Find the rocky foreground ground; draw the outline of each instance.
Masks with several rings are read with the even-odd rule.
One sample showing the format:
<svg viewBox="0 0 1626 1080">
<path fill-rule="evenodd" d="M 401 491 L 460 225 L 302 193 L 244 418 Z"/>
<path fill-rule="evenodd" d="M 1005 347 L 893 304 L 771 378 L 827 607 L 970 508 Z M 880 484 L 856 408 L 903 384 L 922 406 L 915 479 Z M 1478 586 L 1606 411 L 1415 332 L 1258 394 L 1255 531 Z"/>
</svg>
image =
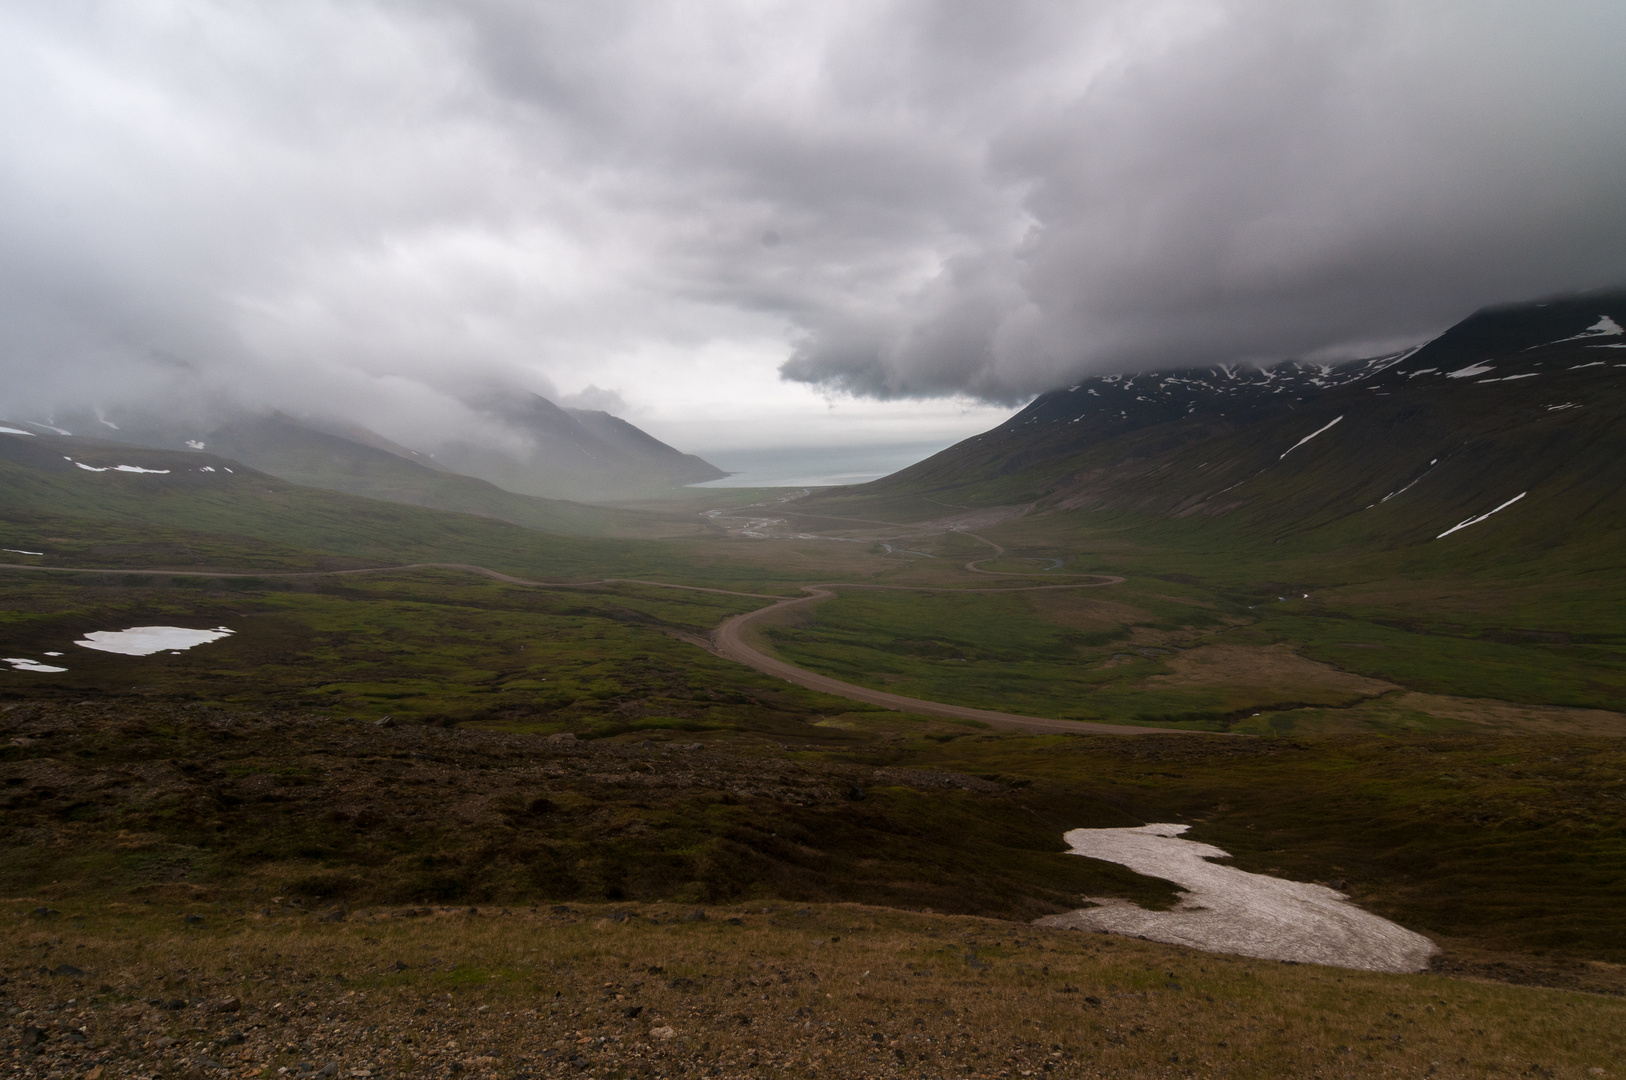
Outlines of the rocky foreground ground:
<svg viewBox="0 0 1626 1080">
<path fill-rule="evenodd" d="M 1507 1076 L 1626 1076 L 1626 1003 L 1614 998 L 1424 975 L 1400 976 L 1241 960 L 1111 936 L 849 905 L 775 906 L 699 910 L 656 905 L 301 910 L 278 897 L 255 909 L 230 903 L 120 902 L 47 909 L 21 898 L 0 906 L 5 1034 L 0 1039 L 0 1068 L 24 1077 L 479 1077 L 692 1077 Z"/>
</svg>

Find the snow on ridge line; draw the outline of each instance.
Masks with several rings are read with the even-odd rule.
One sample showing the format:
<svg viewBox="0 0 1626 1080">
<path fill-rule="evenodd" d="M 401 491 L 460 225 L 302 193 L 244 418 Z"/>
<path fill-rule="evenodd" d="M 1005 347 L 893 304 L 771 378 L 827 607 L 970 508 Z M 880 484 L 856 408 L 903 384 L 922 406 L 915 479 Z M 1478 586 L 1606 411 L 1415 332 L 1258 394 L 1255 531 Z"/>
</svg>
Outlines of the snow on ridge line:
<svg viewBox="0 0 1626 1080">
<path fill-rule="evenodd" d="M 1442 538 L 1467 527 L 1484 521 L 1495 514 L 1524 498 L 1527 492 L 1522 492 L 1487 513 L 1466 520 L 1450 528 L 1438 535 L 1436 539 Z"/>
<path fill-rule="evenodd" d="M 115 471 L 127 473 L 150 474 L 159 475 L 171 473 L 169 469 L 148 469 L 136 466 L 126 465 L 121 465 L 109 467 L 95 467 L 75 460 L 74 464 L 81 469 L 99 473 L 109 471 Z"/>
<path fill-rule="evenodd" d="M 35 437 L 37 433 L 6 426 L 0 426 L 0 434 L 6 434 L 33 437 Z"/>
<path fill-rule="evenodd" d="M 1330 429 L 1342 420 L 1344 416 L 1340 415 L 1320 429 L 1301 439 L 1286 451 L 1279 456 L 1279 460 L 1285 459 L 1286 456 L 1312 439 Z"/>
</svg>

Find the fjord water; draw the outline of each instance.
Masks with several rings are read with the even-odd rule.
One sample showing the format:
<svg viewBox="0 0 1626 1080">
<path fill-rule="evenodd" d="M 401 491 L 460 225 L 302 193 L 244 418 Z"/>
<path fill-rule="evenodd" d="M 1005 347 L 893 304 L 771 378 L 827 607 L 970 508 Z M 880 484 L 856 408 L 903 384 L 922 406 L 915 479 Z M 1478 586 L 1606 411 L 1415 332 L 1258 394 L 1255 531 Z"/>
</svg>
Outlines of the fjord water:
<svg viewBox="0 0 1626 1080">
<path fill-rule="evenodd" d="M 889 475 L 934 455 L 947 447 L 948 442 L 931 442 L 841 447 L 800 447 L 747 449 L 714 453 L 709 459 L 731 474 L 723 478 L 690 485 L 695 488 L 782 487 L 828 487 L 861 484 Z"/>
</svg>

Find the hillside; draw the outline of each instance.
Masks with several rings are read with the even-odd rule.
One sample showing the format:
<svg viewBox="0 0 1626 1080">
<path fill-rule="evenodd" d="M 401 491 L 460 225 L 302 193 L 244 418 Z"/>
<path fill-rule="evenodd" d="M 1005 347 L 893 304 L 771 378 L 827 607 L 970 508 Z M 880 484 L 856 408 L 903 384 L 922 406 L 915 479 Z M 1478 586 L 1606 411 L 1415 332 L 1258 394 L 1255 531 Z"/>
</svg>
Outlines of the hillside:
<svg viewBox="0 0 1626 1080">
<path fill-rule="evenodd" d="M 292 483 L 407 504 L 485 516 L 544 531 L 572 535 L 599 535 L 634 526 L 634 514 L 561 500 L 518 494 L 489 482 L 442 468 L 426 455 L 390 444 L 369 432 L 357 430 L 348 437 L 330 433 L 284 416 L 244 419 L 217 429 L 208 436 L 207 448 Z"/>
<path fill-rule="evenodd" d="M 205 450 L 163 450 L 63 435 L 29 433 L 22 425 L 0 420 L 0 546 L 11 550 L 4 560 L 39 565 L 300 570 L 433 561 L 475 563 L 515 573 L 551 576 L 598 576 L 611 570 L 692 573 L 685 553 L 638 537 L 680 535 L 687 525 L 640 513 L 562 503 L 552 531 L 521 527 L 493 517 L 435 509 L 294 484 Z"/>
<path fill-rule="evenodd" d="M 482 514 L 549 531 L 599 531 L 598 517 L 583 508 L 562 506 L 564 500 L 606 501 L 663 495 L 680 486 L 728 475 L 695 455 L 683 454 L 631 424 L 604 412 L 561 408 L 539 395 L 518 393 L 490 396 L 471 407 L 485 420 L 479 430 L 432 438 L 411 448 L 349 421 L 237 410 L 204 422 L 134 410 L 66 411 L 45 424 L 14 418 L 12 425 L 35 433 L 99 437 L 156 449 L 212 451 L 292 482 L 417 505 Z"/>
<path fill-rule="evenodd" d="M 1218 368 L 1100 376 L 1042 395 L 1006 423 L 880 481 L 800 501 L 798 512 L 922 521 L 960 510 L 1007 506 L 1017 513 L 1057 516 L 1057 529 L 1118 514 L 1221 532 L 1243 542 L 1404 547 L 1451 536 L 1456 551 L 1476 550 L 1482 540 L 1508 552 L 1605 540 L 1626 526 L 1626 370 L 1626 291 L 1483 310 L 1417 350 L 1340 365 L 1285 363 L 1269 369 Z M 1496 514 L 1494 526 L 1476 529 L 1486 514 Z"/>
</svg>

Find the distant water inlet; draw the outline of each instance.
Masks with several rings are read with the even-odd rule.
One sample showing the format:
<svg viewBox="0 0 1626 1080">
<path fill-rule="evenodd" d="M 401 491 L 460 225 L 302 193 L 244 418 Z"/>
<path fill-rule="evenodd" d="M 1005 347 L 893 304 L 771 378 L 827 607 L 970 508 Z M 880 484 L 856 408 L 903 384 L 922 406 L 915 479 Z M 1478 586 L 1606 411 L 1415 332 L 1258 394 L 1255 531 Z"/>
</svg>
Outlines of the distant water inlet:
<svg viewBox="0 0 1626 1080">
<path fill-rule="evenodd" d="M 1090 900 L 1098 906 L 1036 920 L 1037 925 L 1113 932 L 1210 951 L 1268 959 L 1389 972 L 1424 971 L 1437 948 L 1429 939 L 1356 907 L 1345 895 L 1328 887 L 1251 873 L 1209 861 L 1230 856 L 1220 848 L 1180 838 L 1189 825 L 1152 824 L 1136 828 L 1070 830 L 1065 836 L 1072 853 L 1123 865 L 1141 874 L 1173 882 L 1186 891 L 1177 908 L 1155 912 L 1121 899 Z"/>
<path fill-rule="evenodd" d="M 231 629 L 224 627 L 203 630 L 168 626 L 141 626 L 118 631 L 98 631 L 88 633 L 74 644 L 93 650 L 132 656 L 145 656 L 164 651 L 176 652 L 218 640 L 234 633 Z"/>
</svg>

